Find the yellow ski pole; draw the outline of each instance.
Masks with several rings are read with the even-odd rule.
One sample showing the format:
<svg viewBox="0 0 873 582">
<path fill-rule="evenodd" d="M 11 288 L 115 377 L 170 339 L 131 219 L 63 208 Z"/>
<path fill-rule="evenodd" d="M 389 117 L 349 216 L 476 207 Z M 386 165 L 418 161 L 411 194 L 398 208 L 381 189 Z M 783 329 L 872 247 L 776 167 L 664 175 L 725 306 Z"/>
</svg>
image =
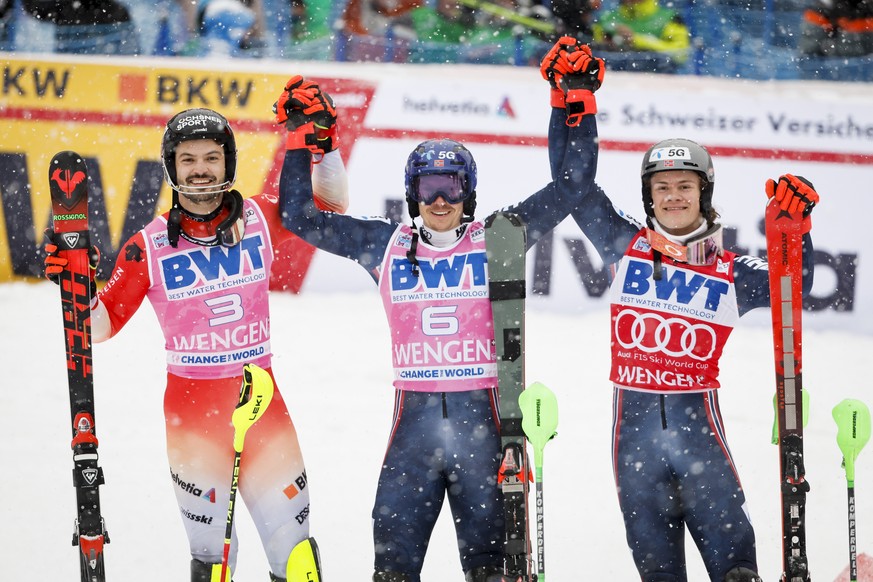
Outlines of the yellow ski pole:
<svg viewBox="0 0 873 582">
<path fill-rule="evenodd" d="M 268 372 L 253 364 L 246 364 L 243 368 L 243 379 L 238 402 L 232 416 L 232 423 L 234 427 L 233 447 L 235 452 L 233 473 L 232 477 L 220 578 L 221 582 L 229 582 L 228 562 L 232 535 L 236 493 L 238 488 L 241 455 L 243 448 L 246 433 L 264 413 L 272 400 L 274 389 L 274 384 Z"/>
</svg>

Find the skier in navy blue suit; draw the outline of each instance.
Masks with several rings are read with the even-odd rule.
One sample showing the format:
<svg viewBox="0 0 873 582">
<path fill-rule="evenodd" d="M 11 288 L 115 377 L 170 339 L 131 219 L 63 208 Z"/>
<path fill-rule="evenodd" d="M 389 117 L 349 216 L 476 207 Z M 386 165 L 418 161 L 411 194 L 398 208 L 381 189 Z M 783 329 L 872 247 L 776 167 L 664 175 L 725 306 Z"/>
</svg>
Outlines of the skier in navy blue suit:
<svg viewBox="0 0 873 582">
<path fill-rule="evenodd" d="M 408 157 L 405 175 L 406 199 L 413 226 L 382 218 L 355 217 L 319 211 L 313 203 L 310 179 L 297 176 L 299 169 L 310 170 L 311 156 L 309 150 L 291 149 L 286 153 L 280 183 L 280 201 L 286 227 L 314 246 L 355 261 L 369 272 L 379 287 L 390 326 L 395 392 L 394 417 L 372 512 L 375 550 L 374 582 L 418 582 L 429 539 L 445 498 L 449 500 L 458 541 L 461 565 L 467 582 L 509 582 L 504 575 L 504 511 L 498 479 L 501 452 L 493 321 L 489 298 L 483 222 L 475 220 L 477 170 L 471 151 L 450 138 L 423 141 Z M 553 110 L 549 132 L 559 134 L 562 159 L 552 182 L 509 209 L 526 223 L 529 247 L 563 220 L 593 183 L 597 154 L 594 92 L 603 78 L 603 62 L 587 53 L 569 66 L 568 76 L 585 75 L 575 87 L 577 104 L 572 120 L 564 109 Z M 290 82 L 279 101 L 277 121 L 316 118 L 322 108 L 331 109 L 330 99 L 316 87 L 304 88 Z M 336 121 L 321 117 L 307 138 L 318 155 L 320 143 L 334 138 L 321 136 Z"/>
<path fill-rule="evenodd" d="M 727 443 L 719 406 L 718 364 L 725 343 L 738 318 L 753 308 L 770 306 L 767 263 L 759 257 L 741 256 L 723 248 L 719 216 L 712 204 L 715 175 L 712 159 L 704 147 L 687 139 L 670 139 L 655 144 L 644 154 L 641 175 L 646 225 L 641 225 L 615 208 L 600 187 L 595 185 L 572 215 L 607 265 L 620 261 L 610 290 L 611 314 L 613 405 L 613 469 L 628 542 L 643 582 L 687 581 L 684 542 L 686 528 L 696 543 L 712 582 L 759 582 L 754 533 L 741 483 Z M 810 182 L 787 173 L 764 187 L 786 209 L 793 204 L 806 211 L 803 245 L 803 294 L 808 295 L 813 281 L 813 251 L 808 213 L 819 199 Z M 560 156 L 551 159 L 554 169 L 562 163 Z"/>
</svg>

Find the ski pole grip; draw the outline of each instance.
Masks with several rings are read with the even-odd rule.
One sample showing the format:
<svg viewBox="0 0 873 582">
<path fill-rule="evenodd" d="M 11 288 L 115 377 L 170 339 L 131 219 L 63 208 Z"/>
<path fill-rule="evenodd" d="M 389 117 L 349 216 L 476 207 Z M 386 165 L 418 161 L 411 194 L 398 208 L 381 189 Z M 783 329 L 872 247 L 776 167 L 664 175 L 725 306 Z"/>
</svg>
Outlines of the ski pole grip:
<svg viewBox="0 0 873 582">
<path fill-rule="evenodd" d="M 235 429 L 233 445 L 236 452 L 241 453 L 243 449 L 244 441 L 247 430 L 264 414 L 272 399 L 274 391 L 274 383 L 269 373 L 254 364 L 246 364 L 243 369 L 243 381 L 240 393 L 239 401 L 232 415 L 232 423 Z"/>
<path fill-rule="evenodd" d="M 847 481 L 853 486 L 855 478 L 855 461 L 863 448 L 869 440 L 871 434 L 870 413 L 868 408 L 863 402 L 853 399 L 845 399 L 833 408 L 832 414 L 838 428 L 837 441 L 843 455 L 843 465 L 845 469 Z"/>
<path fill-rule="evenodd" d="M 544 446 L 555 436 L 558 423 L 558 409 L 556 395 L 547 387 L 543 383 L 535 382 L 522 392 L 519 396 L 519 405 L 522 412 L 522 426 L 527 437 L 534 447 L 535 465 L 539 471 L 542 467 Z"/>
</svg>

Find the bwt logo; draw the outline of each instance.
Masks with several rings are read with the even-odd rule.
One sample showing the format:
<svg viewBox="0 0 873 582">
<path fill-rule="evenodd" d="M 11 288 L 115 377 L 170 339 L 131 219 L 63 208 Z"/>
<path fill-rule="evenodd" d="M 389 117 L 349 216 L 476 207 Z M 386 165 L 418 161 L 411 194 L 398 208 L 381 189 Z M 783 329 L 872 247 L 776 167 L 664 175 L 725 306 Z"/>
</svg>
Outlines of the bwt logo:
<svg viewBox="0 0 873 582">
<path fill-rule="evenodd" d="M 253 271 L 261 271 L 265 268 L 262 254 L 264 245 L 263 237 L 259 234 L 255 236 L 244 238 L 241 243 L 229 248 L 221 246 L 205 247 L 189 250 L 160 260 L 160 266 L 167 289 L 171 291 L 192 286 L 199 282 L 209 282 L 218 280 L 225 276 L 231 277 L 242 275 L 245 263 Z"/>
<path fill-rule="evenodd" d="M 632 260 L 628 265 L 622 289 L 623 294 L 642 296 L 648 294 L 654 284 L 654 292 L 657 298 L 665 301 L 670 299 L 675 291 L 678 303 L 688 305 L 703 288 L 706 294 L 704 308 L 711 311 L 717 311 L 722 297 L 729 292 L 729 285 L 726 281 L 709 278 L 699 274 L 693 274 L 688 279 L 688 273 L 679 269 L 669 269 L 663 266 L 663 277 L 659 280 L 654 280 L 652 276 L 654 269 L 650 263 Z"/>
<path fill-rule="evenodd" d="M 390 273 L 392 291 L 411 290 L 422 284 L 425 289 L 455 288 L 460 287 L 462 283 L 466 279 L 470 280 L 472 286 L 483 286 L 487 284 L 487 258 L 484 250 L 471 253 L 456 255 L 434 261 L 423 258 L 419 259 L 420 278 L 412 275 L 412 266 L 407 258 L 396 258 L 392 261 Z"/>
</svg>

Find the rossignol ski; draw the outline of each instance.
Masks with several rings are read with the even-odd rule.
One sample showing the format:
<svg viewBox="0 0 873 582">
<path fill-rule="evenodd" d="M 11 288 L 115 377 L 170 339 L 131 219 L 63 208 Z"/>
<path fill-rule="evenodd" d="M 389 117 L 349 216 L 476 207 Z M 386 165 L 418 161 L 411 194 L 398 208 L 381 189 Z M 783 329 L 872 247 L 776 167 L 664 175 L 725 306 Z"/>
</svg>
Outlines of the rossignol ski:
<svg viewBox="0 0 873 582">
<path fill-rule="evenodd" d="M 779 447 L 782 514 L 783 582 L 808 582 L 810 577 L 806 544 L 805 514 L 806 496 L 810 488 L 805 476 L 803 440 L 802 339 L 802 243 L 804 214 L 802 210 L 793 212 L 781 209 L 778 200 L 771 198 L 766 208 L 765 219 L 776 380 L 776 396 L 777 440 Z"/>
<path fill-rule="evenodd" d="M 49 169 L 49 179 L 54 233 L 59 255 L 67 259 L 67 264 L 59 276 L 72 426 L 73 482 L 76 491 L 77 515 L 74 525 L 73 544 L 79 548 L 81 582 L 104 582 L 105 574 L 103 549 L 109 540 L 101 513 L 98 487 L 104 483 L 103 470 L 98 464 L 98 440 L 96 436 L 91 341 L 90 303 L 92 294 L 89 258 L 90 246 L 88 211 L 88 186 L 87 171 L 84 159 L 73 151 L 63 151 L 52 157 Z"/>
<path fill-rule="evenodd" d="M 528 497 L 530 482 L 530 471 L 527 452 L 527 442 L 522 425 L 522 413 L 518 399 L 524 388 L 524 311 L 526 290 L 525 273 L 526 228 L 516 215 L 502 212 L 489 216 L 485 224 L 485 233 L 489 280 L 489 291 L 493 315 L 497 363 L 502 452 L 502 459 L 499 478 L 504 498 L 506 534 L 504 548 L 506 561 L 505 573 L 514 582 L 530 582 L 535 581 L 529 532 Z"/>
</svg>

